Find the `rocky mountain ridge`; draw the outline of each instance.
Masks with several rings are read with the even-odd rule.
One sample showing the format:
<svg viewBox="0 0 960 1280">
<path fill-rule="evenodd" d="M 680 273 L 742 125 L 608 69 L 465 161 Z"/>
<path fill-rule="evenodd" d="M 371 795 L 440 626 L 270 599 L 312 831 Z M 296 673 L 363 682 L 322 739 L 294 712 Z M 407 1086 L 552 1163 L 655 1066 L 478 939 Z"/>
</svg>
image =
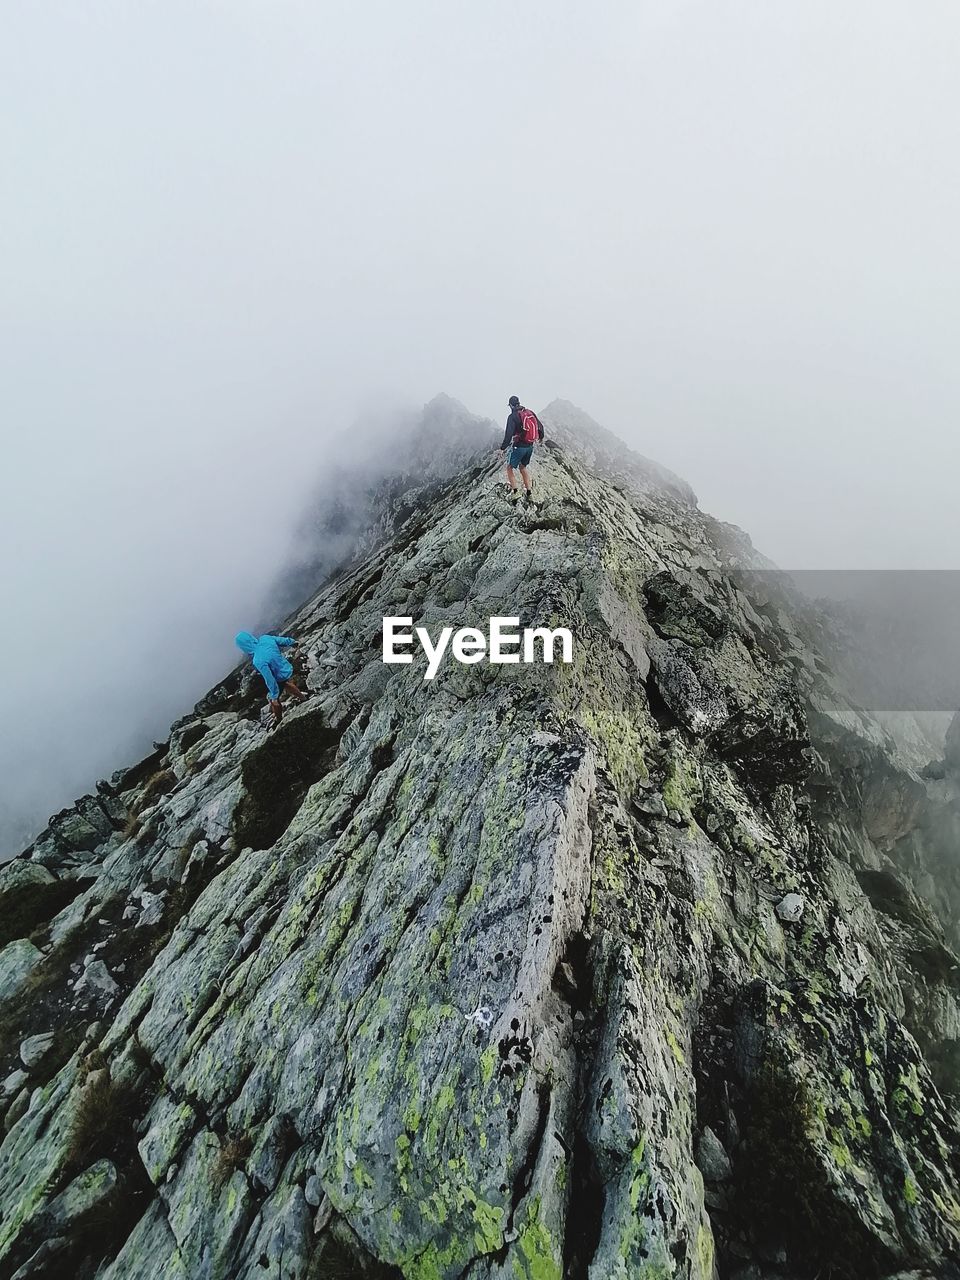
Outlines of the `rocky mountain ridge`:
<svg viewBox="0 0 960 1280">
<path fill-rule="evenodd" d="M 701 513 L 686 487 L 556 405 L 544 413 L 552 437 L 536 459 L 537 508 L 513 508 L 500 493 L 490 452 L 467 458 L 453 475 L 379 492 L 376 537 L 291 617 L 311 697 L 269 734 L 258 716 L 263 695 L 249 671 L 235 670 L 148 756 L 57 817 L 29 850 L 0 870 L 0 1045 L 5 1061 L 0 1166 L 0 1267 L 18 1280 L 56 1274 L 115 1279 L 357 1276 L 737 1280 L 936 1280 L 960 1274 L 960 1145 L 958 1141 L 960 756 L 950 738 L 939 778 L 912 773 L 887 732 L 848 699 L 777 585 L 752 596 L 741 571 L 764 564 L 743 535 Z M 481 625 L 494 613 L 575 631 L 571 666 L 443 666 L 436 679 L 379 661 L 383 615 L 406 614 L 431 627 Z"/>
</svg>

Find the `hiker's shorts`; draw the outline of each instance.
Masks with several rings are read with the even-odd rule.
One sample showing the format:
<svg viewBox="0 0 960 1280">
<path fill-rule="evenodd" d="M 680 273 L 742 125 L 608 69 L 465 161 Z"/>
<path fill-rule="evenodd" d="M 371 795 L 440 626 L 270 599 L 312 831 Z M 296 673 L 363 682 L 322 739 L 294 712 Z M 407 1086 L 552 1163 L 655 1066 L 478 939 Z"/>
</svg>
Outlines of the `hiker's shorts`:
<svg viewBox="0 0 960 1280">
<path fill-rule="evenodd" d="M 509 458 L 509 465 L 512 467 L 519 467 L 528 465 L 531 460 L 533 452 L 533 445 L 525 446 L 513 446 Z"/>
<path fill-rule="evenodd" d="M 282 687 L 286 681 L 292 677 L 294 673 L 292 665 L 285 659 L 281 658 L 280 662 L 275 661 L 270 664 L 273 673 L 279 685 Z"/>
</svg>

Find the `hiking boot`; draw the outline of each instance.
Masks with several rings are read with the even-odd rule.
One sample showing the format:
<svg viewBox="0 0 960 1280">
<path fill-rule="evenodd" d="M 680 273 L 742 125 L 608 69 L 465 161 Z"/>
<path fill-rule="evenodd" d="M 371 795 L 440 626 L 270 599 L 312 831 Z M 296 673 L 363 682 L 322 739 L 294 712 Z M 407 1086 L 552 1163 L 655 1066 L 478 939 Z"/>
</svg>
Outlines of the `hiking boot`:
<svg viewBox="0 0 960 1280">
<path fill-rule="evenodd" d="M 526 505 L 534 505 L 534 500 L 532 490 L 532 488 L 525 491 L 525 501 Z"/>
</svg>

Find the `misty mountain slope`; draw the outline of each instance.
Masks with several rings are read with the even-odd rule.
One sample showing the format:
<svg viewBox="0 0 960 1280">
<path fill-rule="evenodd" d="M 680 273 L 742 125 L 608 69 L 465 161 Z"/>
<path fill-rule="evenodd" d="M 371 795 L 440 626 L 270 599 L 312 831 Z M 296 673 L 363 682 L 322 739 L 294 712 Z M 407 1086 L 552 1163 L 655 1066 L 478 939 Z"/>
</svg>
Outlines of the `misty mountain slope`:
<svg viewBox="0 0 960 1280">
<path fill-rule="evenodd" d="M 576 451 L 581 460 L 595 471 L 613 478 L 634 492 L 655 500 L 658 493 L 663 492 L 691 506 L 696 506 L 696 496 L 690 485 L 664 466 L 625 447 L 622 440 L 569 401 L 556 398 L 542 412 L 541 417 L 551 438 Z"/>
<path fill-rule="evenodd" d="M 492 448 L 501 439 L 493 422 L 471 413 L 457 400 L 442 393 L 426 404 L 419 415 L 391 426 L 388 432 L 381 423 L 359 423 L 344 438 L 342 456 L 330 460 L 295 534 L 290 561 L 281 574 L 266 603 L 264 616 L 267 621 L 295 610 L 320 581 L 363 548 L 369 548 L 392 528 L 406 494 L 414 497 L 419 488 L 454 475 L 485 446 Z"/>
<path fill-rule="evenodd" d="M 61 817 L 33 848 L 0 871 L 4 1139 L 0 1148 L 0 1258 L 4 1274 L 128 1278 L 398 1276 L 414 1278 L 727 1277 L 750 1280 L 953 1276 L 960 1247 L 960 1139 L 954 1115 L 960 1018 L 957 960 L 943 936 L 956 920 L 956 897 L 922 898 L 922 869 L 957 854 L 929 819 L 956 802 L 900 766 L 887 734 L 847 701 L 782 607 L 750 599 L 731 577 L 750 545 L 696 510 L 685 494 L 652 489 L 630 460 L 584 459 L 572 440 L 537 453 L 537 510 L 508 506 L 489 458 L 479 458 L 397 510 L 392 536 L 311 597 L 292 620 L 313 697 L 268 734 L 258 719 L 263 693 L 249 673 L 233 673 L 148 758 Z M 523 625 L 570 625 L 576 638 L 572 665 L 444 665 L 429 683 L 422 653 L 407 667 L 380 662 L 381 621 L 385 614 L 410 616 L 432 631 L 518 614 Z"/>
<path fill-rule="evenodd" d="M 493 423 L 470 412 L 453 398 L 440 394 L 416 413 L 370 414 L 344 423 L 322 460 L 309 500 L 291 525 L 287 547 L 278 540 L 276 565 L 271 577 L 260 577 L 261 557 L 253 557 L 250 583 L 228 588 L 217 582 L 226 566 L 214 555 L 208 566 L 209 587 L 196 593 L 201 616 L 194 619 L 182 600 L 170 600 L 168 594 L 181 588 L 156 586 L 152 597 L 143 597 L 143 611 L 155 621 L 157 631 L 170 628 L 172 618 L 191 622 L 191 650 L 159 668 L 144 648 L 141 632 L 121 629 L 112 639 L 125 652 L 111 664 L 112 676 L 100 701 L 93 682 L 85 695 L 59 700 L 55 683 L 44 700 L 59 711 L 30 718 L 31 730 L 24 739 L 18 715 L 8 720 L 8 738 L 19 745 L 14 769 L 8 754 L 0 803 L 0 864 L 36 837 L 49 813 L 88 785 L 93 775 L 113 772 L 166 731 L 168 724 L 217 676 L 238 626 L 259 630 L 271 629 L 316 590 L 317 584 L 386 534 L 408 494 L 413 502 L 419 489 L 453 474 L 481 449 L 500 441 Z M 266 501 L 251 516 L 256 523 L 286 525 L 287 518 Z M 277 500 L 281 507 L 293 494 L 306 492 L 296 475 Z M 239 541 L 231 550 L 239 565 L 249 563 Z M 132 668 L 142 671 L 142 679 L 130 684 Z M 137 691 L 149 685 L 147 697 Z M 141 576 L 150 577 L 144 562 Z"/>
</svg>

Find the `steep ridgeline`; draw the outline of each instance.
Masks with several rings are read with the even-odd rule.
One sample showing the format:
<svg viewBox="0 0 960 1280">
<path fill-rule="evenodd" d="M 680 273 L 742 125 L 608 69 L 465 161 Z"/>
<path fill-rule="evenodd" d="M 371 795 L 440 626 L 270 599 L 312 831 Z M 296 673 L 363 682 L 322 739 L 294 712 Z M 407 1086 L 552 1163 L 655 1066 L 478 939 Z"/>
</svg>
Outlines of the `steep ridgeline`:
<svg viewBox="0 0 960 1280">
<path fill-rule="evenodd" d="M 290 559 L 266 601 L 266 617 L 271 621 L 299 607 L 304 598 L 344 562 L 360 550 L 369 549 L 407 516 L 418 503 L 429 499 L 429 486 L 450 478 L 486 448 L 491 451 L 503 436 L 492 421 L 471 414 L 461 403 L 443 393 L 424 406 L 422 412 L 393 424 L 389 433 L 375 423 L 365 431 L 361 424 L 346 432 L 350 448 L 328 460 L 294 536 Z"/>
<path fill-rule="evenodd" d="M 416 413 L 399 414 L 387 425 L 377 419 L 343 423 L 284 552 L 280 570 L 255 613 L 244 612 L 242 624 L 255 631 L 269 629 L 301 605 L 304 598 L 358 552 L 370 548 L 421 501 L 429 499 L 429 487 L 452 476 L 485 449 L 491 452 L 503 433 L 491 421 L 472 414 L 457 401 L 441 393 Z M 202 689 L 195 684 L 197 666 L 190 663 L 179 680 L 162 679 L 146 708 L 132 706 L 123 739 L 128 745 L 92 737 L 88 774 L 76 786 L 83 786 L 96 770 L 110 772 L 150 745 L 151 738 Z M 31 798 L 16 793 L 5 777 L 6 788 L 0 788 L 0 865 L 34 838 L 54 804 L 60 804 L 80 762 L 62 759 L 59 767 L 51 767 L 51 777 L 61 781 L 31 788 Z M 222 627 L 222 644 L 226 649 L 240 619 L 224 616 L 213 621 Z M 80 840 L 82 854 L 91 836 L 84 825 L 70 840 Z M 90 810 L 95 828 L 105 820 L 95 804 Z M 199 662 L 205 665 L 203 641 L 199 643 Z"/>
<path fill-rule="evenodd" d="M 535 471 L 541 507 L 518 510 L 497 493 L 489 454 L 399 510 L 386 540 L 321 589 L 293 618 L 313 696 L 269 734 L 259 720 L 262 691 L 248 673 L 235 673 L 179 723 L 155 754 L 58 817 L 32 848 L 0 872 L 4 1131 L 0 1160 L 0 1270 L 5 1275 L 167 1280 L 351 1277 L 797 1280 L 954 1277 L 960 1245 L 960 1136 L 955 1124 L 958 1013 L 956 800 L 946 776 L 927 782 L 902 767 L 890 738 L 845 698 L 791 619 L 788 599 L 751 599 L 733 573 L 758 561 L 744 536 L 699 513 L 686 487 L 609 442 L 581 451 L 585 419 L 557 404 Z M 387 614 L 411 616 L 432 632 L 518 614 L 523 625 L 569 625 L 577 637 L 572 665 L 444 665 L 429 683 L 422 652 L 410 667 L 380 662 L 381 621 Z"/>
</svg>

